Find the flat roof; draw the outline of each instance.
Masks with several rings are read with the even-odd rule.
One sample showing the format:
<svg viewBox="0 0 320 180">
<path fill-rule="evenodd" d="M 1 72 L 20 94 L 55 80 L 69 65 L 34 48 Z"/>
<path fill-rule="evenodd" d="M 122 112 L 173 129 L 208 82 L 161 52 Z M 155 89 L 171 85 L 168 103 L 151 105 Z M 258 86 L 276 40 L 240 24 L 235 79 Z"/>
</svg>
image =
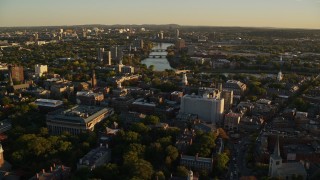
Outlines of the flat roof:
<svg viewBox="0 0 320 180">
<path fill-rule="evenodd" d="M 192 156 L 182 155 L 181 160 L 195 161 L 199 161 L 208 163 L 212 163 L 212 159 L 210 158 L 198 157 L 197 160 L 195 156 Z"/>
<path fill-rule="evenodd" d="M 81 105 L 65 110 L 59 110 L 52 112 L 48 114 L 49 117 L 53 117 L 54 120 L 67 121 L 71 121 L 81 123 L 87 123 L 91 121 L 97 117 L 104 113 L 110 112 L 110 108 L 106 108 L 93 106 L 88 106 Z"/>
<path fill-rule="evenodd" d="M 86 97 L 93 96 L 98 96 L 103 94 L 101 93 L 95 93 L 91 91 L 80 91 L 75 94 L 78 96 L 88 96 Z"/>
<path fill-rule="evenodd" d="M 139 102 L 134 102 L 131 104 L 135 105 L 133 104 L 137 105 L 141 105 L 145 106 L 156 107 L 156 105 L 152 103 L 142 102 L 137 101 Z"/>
<path fill-rule="evenodd" d="M 54 107 L 55 107 L 59 106 L 63 104 L 63 101 L 58 100 L 46 99 L 36 99 L 36 101 L 34 103 L 39 106 Z"/>
<path fill-rule="evenodd" d="M 90 166 L 94 165 L 97 161 L 99 159 L 104 155 L 111 152 L 110 149 L 109 149 L 104 146 L 100 147 L 94 149 L 89 152 L 83 157 L 79 160 L 82 161 L 77 164 L 82 165 Z"/>
</svg>

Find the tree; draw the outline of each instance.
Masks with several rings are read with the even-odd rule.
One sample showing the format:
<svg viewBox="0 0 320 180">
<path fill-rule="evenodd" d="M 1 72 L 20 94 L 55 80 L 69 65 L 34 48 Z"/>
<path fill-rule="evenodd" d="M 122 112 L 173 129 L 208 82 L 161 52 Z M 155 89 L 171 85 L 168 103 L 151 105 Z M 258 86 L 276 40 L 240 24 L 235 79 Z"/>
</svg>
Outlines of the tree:
<svg viewBox="0 0 320 180">
<path fill-rule="evenodd" d="M 109 164 L 105 165 L 95 168 L 92 172 L 92 174 L 93 178 L 100 179 L 121 179 L 120 172 L 119 168 L 117 164 L 107 163 Z"/>
<path fill-rule="evenodd" d="M 163 148 L 160 143 L 151 143 L 148 147 L 146 151 L 146 159 L 150 161 L 151 163 L 155 165 L 155 167 L 160 167 L 163 162 L 164 158 Z"/>
<path fill-rule="evenodd" d="M 142 159 L 138 159 L 138 160 L 130 164 L 129 175 L 130 173 L 131 177 L 139 177 L 141 179 L 151 179 L 153 174 L 153 167 L 149 162 Z"/>
<path fill-rule="evenodd" d="M 157 140 L 157 142 L 158 142 L 163 146 L 161 147 L 166 147 L 172 144 L 172 136 L 165 136 L 167 137 L 163 137 Z"/>
<path fill-rule="evenodd" d="M 155 66 L 154 65 L 150 65 L 149 68 L 150 71 L 154 71 L 155 70 Z"/>
<path fill-rule="evenodd" d="M 144 134 L 148 132 L 150 129 L 149 127 L 140 122 L 136 122 L 138 123 L 133 123 L 130 128 L 131 130 L 140 134 Z"/>
<path fill-rule="evenodd" d="M 177 175 L 180 177 L 187 177 L 189 173 L 188 169 L 186 167 L 182 166 L 177 166 Z"/>
<path fill-rule="evenodd" d="M 74 176 L 70 179 L 79 180 L 85 180 L 89 179 L 90 170 L 87 168 L 80 168 L 82 169 L 78 169 L 74 174 Z"/>
<path fill-rule="evenodd" d="M 3 97 L 1 101 L 1 104 L 4 106 L 8 105 L 12 102 L 11 101 L 9 97 Z"/>
<path fill-rule="evenodd" d="M 165 176 L 163 172 L 162 171 L 159 171 L 155 172 L 153 177 L 155 177 L 152 179 L 165 180 Z"/>
<path fill-rule="evenodd" d="M 132 144 L 131 143 L 127 149 L 127 152 L 133 151 L 131 152 L 137 153 L 137 156 L 141 158 L 143 158 L 145 151 L 145 146 L 141 144 L 133 143 Z"/>
<path fill-rule="evenodd" d="M 152 115 L 148 115 L 150 116 L 146 116 L 146 118 L 144 120 L 145 124 L 149 125 L 151 125 L 149 124 L 154 125 L 160 122 L 160 121 L 159 117 Z"/>
<path fill-rule="evenodd" d="M 216 146 L 215 142 L 216 138 L 216 135 L 212 133 L 204 133 L 200 134 L 197 134 L 195 140 L 188 150 L 188 154 L 193 155 L 194 155 L 197 153 L 202 157 L 210 157 L 212 149 Z"/>
<path fill-rule="evenodd" d="M 169 167 L 170 167 L 172 162 L 176 160 L 179 155 L 178 149 L 175 147 L 171 145 L 169 145 L 165 150 L 166 157 L 165 160 L 165 164 Z"/>
<path fill-rule="evenodd" d="M 217 156 L 217 168 L 221 171 L 225 170 L 227 167 L 227 163 L 229 162 L 229 158 L 226 153 L 218 153 Z"/>
</svg>

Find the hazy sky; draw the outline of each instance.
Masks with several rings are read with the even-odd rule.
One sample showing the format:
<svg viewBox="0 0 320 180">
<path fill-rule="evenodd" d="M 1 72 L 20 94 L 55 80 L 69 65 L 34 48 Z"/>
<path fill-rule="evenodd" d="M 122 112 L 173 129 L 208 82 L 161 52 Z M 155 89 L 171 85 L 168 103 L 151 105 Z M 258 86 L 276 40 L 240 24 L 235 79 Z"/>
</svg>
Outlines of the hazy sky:
<svg viewBox="0 0 320 180">
<path fill-rule="evenodd" d="M 102 24 L 167 24 L 172 23 L 182 25 L 198 25 L 221 26 L 243 26 L 266 27 L 314 28 L 320 29 L 320 0 L 0 0 L 0 27 L 7 26 L 24 26 L 47 25 Z"/>
</svg>

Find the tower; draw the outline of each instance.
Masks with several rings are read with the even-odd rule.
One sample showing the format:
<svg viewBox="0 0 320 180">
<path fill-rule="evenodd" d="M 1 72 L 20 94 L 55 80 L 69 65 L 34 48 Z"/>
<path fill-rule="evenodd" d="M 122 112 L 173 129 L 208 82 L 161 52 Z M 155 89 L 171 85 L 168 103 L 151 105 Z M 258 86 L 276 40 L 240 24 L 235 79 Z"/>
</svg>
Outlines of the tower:
<svg viewBox="0 0 320 180">
<path fill-rule="evenodd" d="M 274 177 L 278 176 L 277 175 L 277 171 L 279 167 L 280 168 L 282 165 L 282 159 L 280 154 L 279 139 L 279 135 L 277 135 L 277 138 L 273 154 L 271 156 L 270 154 L 269 169 L 269 176 Z"/>
<path fill-rule="evenodd" d="M 12 73 L 12 67 L 10 64 L 8 67 L 9 73 L 8 71 L 9 77 L 9 85 L 12 86 L 13 86 L 13 82 Z"/>
<path fill-rule="evenodd" d="M 187 84 L 188 86 L 188 82 L 187 78 L 186 73 L 183 73 L 182 80 L 182 85 L 186 86 Z"/>
<path fill-rule="evenodd" d="M 280 81 L 283 79 L 283 75 L 281 71 L 282 67 L 282 54 L 280 57 L 280 71 L 279 71 L 277 76 L 277 80 Z"/>
<path fill-rule="evenodd" d="M 112 64 L 111 59 L 112 61 L 111 51 L 109 51 L 107 52 L 108 56 L 107 58 L 108 62 L 107 60 L 107 65 L 111 66 L 110 65 Z"/>
<path fill-rule="evenodd" d="M 179 31 L 180 30 L 176 29 L 176 39 L 180 38 L 179 37 Z"/>
<path fill-rule="evenodd" d="M 96 53 L 98 53 L 97 58 L 98 61 L 103 61 L 104 57 L 104 48 L 98 48 L 98 52 Z"/>
<path fill-rule="evenodd" d="M 92 88 L 93 90 L 96 86 L 97 81 L 96 78 L 95 70 L 92 70 L 92 77 L 91 82 Z"/>
<path fill-rule="evenodd" d="M 115 50 L 115 58 L 118 58 L 118 45 L 116 45 Z"/>
<path fill-rule="evenodd" d="M 0 169 L 2 167 L 5 161 L 4 158 L 3 153 L 4 151 L 2 147 L 2 144 L 0 144 Z"/>
</svg>

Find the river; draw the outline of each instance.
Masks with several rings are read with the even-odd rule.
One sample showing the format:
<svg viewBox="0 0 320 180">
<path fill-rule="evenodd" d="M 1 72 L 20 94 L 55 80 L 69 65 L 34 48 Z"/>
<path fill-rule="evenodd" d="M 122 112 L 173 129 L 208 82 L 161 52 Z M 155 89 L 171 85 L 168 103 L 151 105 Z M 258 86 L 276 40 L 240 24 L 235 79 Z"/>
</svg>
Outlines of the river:
<svg viewBox="0 0 320 180">
<path fill-rule="evenodd" d="M 167 52 L 166 51 L 162 52 L 151 52 L 149 55 L 149 57 L 141 61 L 142 64 L 146 64 L 148 68 L 150 65 L 154 65 L 154 70 L 157 71 L 163 71 L 166 69 L 173 69 L 170 65 L 170 64 L 167 58 L 166 59 Z M 152 50 L 166 50 L 167 48 L 168 47 L 174 45 L 170 43 L 154 43 L 154 48 L 153 46 Z M 161 58 L 159 57 L 160 55 L 161 57 Z"/>
</svg>

